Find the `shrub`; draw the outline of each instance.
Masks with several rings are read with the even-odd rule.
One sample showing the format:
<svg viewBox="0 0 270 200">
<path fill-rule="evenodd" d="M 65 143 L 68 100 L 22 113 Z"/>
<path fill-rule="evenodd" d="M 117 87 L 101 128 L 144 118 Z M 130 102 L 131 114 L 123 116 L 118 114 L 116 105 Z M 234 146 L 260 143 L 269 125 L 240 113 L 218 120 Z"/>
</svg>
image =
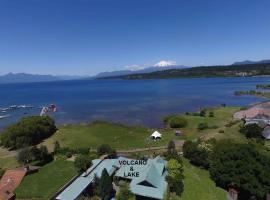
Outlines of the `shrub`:
<svg viewBox="0 0 270 200">
<path fill-rule="evenodd" d="M 35 146 L 31 148 L 27 147 L 19 151 L 17 158 L 19 163 L 24 164 L 24 165 L 37 160 L 39 165 L 43 165 L 53 160 L 53 159 L 52 155 L 48 152 L 48 150 L 46 146 L 43 145 L 38 148 Z"/>
<path fill-rule="evenodd" d="M 67 152 L 66 155 L 67 158 L 71 158 L 72 157 L 72 153 L 71 152 Z"/>
<path fill-rule="evenodd" d="M 47 116 L 33 116 L 29 117 L 26 117 L 22 118 L 19 122 L 13 125 L 8 127 L 1 135 L 1 145 L 2 145 L 7 148 L 16 149 L 25 147 L 37 144 L 41 142 L 44 139 L 52 135 L 56 130 L 56 128 L 54 120 Z"/>
<path fill-rule="evenodd" d="M 128 184 L 126 183 L 124 183 L 124 184 L 120 186 L 120 191 L 117 196 L 117 200 L 127 200 L 135 196 L 131 193 L 131 192 Z"/>
<path fill-rule="evenodd" d="M 201 110 L 199 115 L 202 117 L 205 117 L 206 115 L 206 110 L 204 109 L 202 110 Z"/>
<path fill-rule="evenodd" d="M 214 117 L 214 112 L 212 111 L 209 112 L 209 117 Z"/>
<path fill-rule="evenodd" d="M 59 154 L 67 156 L 69 154 L 75 154 L 76 152 L 76 151 L 70 148 L 66 147 L 60 147 L 58 151 L 58 155 Z"/>
<path fill-rule="evenodd" d="M 225 132 L 222 128 L 220 131 L 219 129 L 219 133 L 225 133 Z"/>
<path fill-rule="evenodd" d="M 184 176 L 183 175 L 183 166 L 181 162 L 180 164 L 177 160 L 173 159 L 170 159 L 167 164 L 168 174 L 167 173 L 166 180 L 167 180 L 170 192 L 175 193 L 178 195 L 182 195 L 180 194 L 182 193 L 184 188 L 183 181 Z"/>
<path fill-rule="evenodd" d="M 206 122 L 202 122 L 201 124 L 200 122 L 197 128 L 200 130 L 204 130 L 208 128 L 208 124 Z"/>
<path fill-rule="evenodd" d="M 190 160 L 191 163 L 197 166 L 199 166 L 206 169 L 209 167 L 209 157 L 211 156 L 212 150 L 214 146 L 215 142 L 215 140 L 210 140 L 206 142 L 202 141 L 193 142 L 191 141 L 186 141 L 183 146 L 183 151 L 184 157 L 185 157 Z"/>
<path fill-rule="evenodd" d="M 212 128 L 210 129 L 216 129 L 220 128 L 216 125 L 214 125 L 210 127 Z"/>
<path fill-rule="evenodd" d="M 90 148 L 79 148 L 74 151 L 78 154 L 86 154 L 84 155 L 89 154 Z"/>
<path fill-rule="evenodd" d="M 243 134 L 248 138 L 262 138 L 262 134 L 263 128 L 262 128 L 257 124 L 253 123 L 255 124 L 248 124 L 244 126 L 241 126 L 239 131 L 241 131 L 239 132 Z"/>
<path fill-rule="evenodd" d="M 187 126 L 188 125 L 188 121 L 183 117 L 179 116 L 174 116 L 172 117 L 168 120 L 169 127 L 170 126 L 172 128 L 182 128 Z"/>
<path fill-rule="evenodd" d="M 75 159 L 75 160 L 74 164 L 78 171 L 79 172 L 83 172 L 87 170 L 91 165 L 92 160 L 96 158 L 92 155 L 78 155 Z"/>
<path fill-rule="evenodd" d="M 111 158 L 115 158 L 116 156 L 116 151 L 109 146 L 111 145 L 104 144 L 102 145 L 101 145 L 97 148 L 97 152 L 98 156 L 104 155 L 105 154 L 109 154 L 107 155 Z"/>
</svg>

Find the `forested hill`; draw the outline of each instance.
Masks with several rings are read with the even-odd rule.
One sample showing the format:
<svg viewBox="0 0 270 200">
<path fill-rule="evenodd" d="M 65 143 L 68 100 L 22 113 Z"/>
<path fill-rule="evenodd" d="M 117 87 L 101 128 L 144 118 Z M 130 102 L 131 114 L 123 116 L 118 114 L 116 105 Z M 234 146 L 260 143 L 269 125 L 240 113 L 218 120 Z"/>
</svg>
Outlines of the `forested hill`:
<svg viewBox="0 0 270 200">
<path fill-rule="evenodd" d="M 168 70 L 149 73 L 144 73 L 128 75 L 111 77 L 106 77 L 106 79 L 165 79 L 172 78 L 195 77 L 226 77 L 249 76 L 257 76 L 270 75 L 270 63 L 265 64 L 264 63 L 260 64 L 256 64 L 238 65 L 216 66 L 205 66 L 197 67 L 182 69 L 174 69 Z"/>
</svg>

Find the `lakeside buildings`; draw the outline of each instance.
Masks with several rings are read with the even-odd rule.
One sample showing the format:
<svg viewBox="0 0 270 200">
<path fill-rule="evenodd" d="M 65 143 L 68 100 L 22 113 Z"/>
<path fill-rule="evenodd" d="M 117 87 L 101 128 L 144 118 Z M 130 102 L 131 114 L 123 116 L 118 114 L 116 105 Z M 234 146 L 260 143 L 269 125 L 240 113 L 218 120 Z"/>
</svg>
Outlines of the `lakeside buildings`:
<svg viewBox="0 0 270 200">
<path fill-rule="evenodd" d="M 117 182 L 123 180 L 129 183 L 131 192 L 136 195 L 136 199 L 163 199 L 165 192 L 167 188 L 167 182 L 164 180 L 167 174 L 166 165 L 166 161 L 159 156 L 153 159 L 148 159 L 147 162 L 141 162 L 137 160 L 120 157 L 116 159 L 96 159 L 92 161 L 92 166 L 87 170 L 83 173 L 75 178 L 57 193 L 53 199 L 60 200 L 72 200 L 76 199 L 81 195 L 90 190 L 92 185 L 94 184 L 95 176 L 99 177 L 100 179 L 103 169 L 106 169 L 109 175 Z"/>
</svg>

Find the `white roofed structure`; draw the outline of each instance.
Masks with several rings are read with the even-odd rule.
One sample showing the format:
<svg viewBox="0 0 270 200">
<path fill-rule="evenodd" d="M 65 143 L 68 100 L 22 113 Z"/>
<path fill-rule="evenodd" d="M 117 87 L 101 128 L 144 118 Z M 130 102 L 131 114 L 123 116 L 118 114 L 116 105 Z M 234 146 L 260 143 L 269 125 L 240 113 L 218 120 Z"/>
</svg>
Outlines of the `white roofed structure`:
<svg viewBox="0 0 270 200">
<path fill-rule="evenodd" d="M 270 140 L 270 126 L 268 125 L 269 126 L 265 127 L 262 134 L 265 139 Z"/>
<path fill-rule="evenodd" d="M 160 139 L 162 137 L 162 133 L 161 135 L 158 131 L 155 131 L 151 136 L 151 138 L 156 139 Z"/>
</svg>

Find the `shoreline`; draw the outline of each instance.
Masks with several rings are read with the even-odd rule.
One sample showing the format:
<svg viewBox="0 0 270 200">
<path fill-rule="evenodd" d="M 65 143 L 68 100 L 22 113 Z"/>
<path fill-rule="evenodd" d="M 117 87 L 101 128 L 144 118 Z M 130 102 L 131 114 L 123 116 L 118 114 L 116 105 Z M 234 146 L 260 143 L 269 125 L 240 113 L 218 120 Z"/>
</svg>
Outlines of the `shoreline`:
<svg viewBox="0 0 270 200">
<path fill-rule="evenodd" d="M 65 120 L 70 122 L 56 122 L 56 125 L 60 127 L 63 126 L 74 126 L 85 125 L 89 125 L 93 124 L 97 122 L 104 123 L 108 123 L 112 124 L 125 126 L 130 127 L 137 127 L 155 129 L 161 129 L 166 127 L 166 126 L 163 122 L 163 118 L 170 115 L 182 115 L 186 113 L 187 112 L 200 112 L 200 109 L 196 109 L 198 110 L 185 111 L 173 113 L 167 113 L 166 115 L 162 115 L 160 119 L 159 120 L 159 125 L 153 125 L 130 123 L 122 121 L 116 120 L 103 119 L 85 120 L 77 121 L 75 120 L 74 119 L 72 123 L 71 120 Z M 268 100 L 265 96 L 266 100 L 253 102 L 248 104 L 245 106 L 229 105 L 224 106 L 226 107 L 245 107 L 248 109 L 252 107 L 257 106 L 270 102 L 269 98 Z M 221 105 L 213 105 L 211 106 L 204 106 L 206 107 L 201 106 L 201 108 L 206 109 L 208 109 L 222 107 Z M 7 128 L 13 124 L 11 124 L 4 127 L 0 127 L 0 134 Z M 264 97 L 259 97 L 262 98 Z"/>
</svg>

